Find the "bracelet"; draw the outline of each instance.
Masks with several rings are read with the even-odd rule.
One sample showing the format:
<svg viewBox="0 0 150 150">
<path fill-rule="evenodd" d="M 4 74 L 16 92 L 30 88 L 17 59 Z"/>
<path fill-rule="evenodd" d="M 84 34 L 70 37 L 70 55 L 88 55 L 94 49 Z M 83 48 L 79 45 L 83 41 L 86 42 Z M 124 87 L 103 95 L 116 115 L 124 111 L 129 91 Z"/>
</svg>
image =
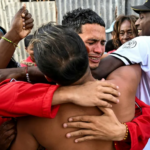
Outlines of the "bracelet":
<svg viewBox="0 0 150 150">
<path fill-rule="evenodd" d="M 29 76 L 28 70 L 28 66 L 26 66 L 26 76 L 27 82 L 31 82 Z"/>
<path fill-rule="evenodd" d="M 125 136 L 122 141 L 125 141 L 127 139 L 128 135 L 129 132 L 128 127 L 126 123 L 121 123 L 126 126 L 126 132 Z"/>
<path fill-rule="evenodd" d="M 4 37 L 0 37 L 3 39 L 8 42 L 13 44 L 14 47 L 18 47 L 19 46 L 15 43 L 14 43 L 8 39 Z"/>
</svg>

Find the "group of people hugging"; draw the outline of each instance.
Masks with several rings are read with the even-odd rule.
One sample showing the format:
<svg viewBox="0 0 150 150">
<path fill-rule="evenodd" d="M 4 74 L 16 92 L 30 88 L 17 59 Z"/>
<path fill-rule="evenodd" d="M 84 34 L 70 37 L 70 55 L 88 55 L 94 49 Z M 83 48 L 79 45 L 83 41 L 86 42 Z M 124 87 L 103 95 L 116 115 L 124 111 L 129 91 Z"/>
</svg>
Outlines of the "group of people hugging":
<svg viewBox="0 0 150 150">
<path fill-rule="evenodd" d="M 31 35 L 30 33 L 33 27 L 34 20 L 24 5 L 15 15 L 11 25 L 10 29 L 7 33 L 4 28 L 0 27 L 0 112 L 0 150 L 98 150 L 150 150 L 150 144 L 150 68 L 150 32 L 149 28 L 150 18 L 150 0 L 148 0 L 143 5 L 130 7 L 139 15 L 139 17 L 132 15 L 121 15 L 116 18 L 113 29 L 111 42 L 113 46 L 110 52 L 105 53 L 105 45 L 110 46 L 108 41 L 106 45 L 105 21 L 97 13 L 88 8 L 86 9 L 78 8 L 66 13 L 63 17 L 62 25 L 57 25 L 50 22 L 40 27 Z M 21 61 L 21 63 L 16 62 L 12 56 L 19 42 L 25 38 L 25 50 L 30 56 L 26 59 Z"/>
</svg>

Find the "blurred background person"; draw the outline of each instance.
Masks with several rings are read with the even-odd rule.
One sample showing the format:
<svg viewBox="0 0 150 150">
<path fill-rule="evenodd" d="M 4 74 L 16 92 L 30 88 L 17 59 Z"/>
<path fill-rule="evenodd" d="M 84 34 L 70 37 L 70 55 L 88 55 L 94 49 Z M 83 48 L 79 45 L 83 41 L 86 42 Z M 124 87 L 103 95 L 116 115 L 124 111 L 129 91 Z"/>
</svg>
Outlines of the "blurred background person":
<svg viewBox="0 0 150 150">
<path fill-rule="evenodd" d="M 116 17 L 116 21 L 114 25 L 114 31 L 112 32 L 113 40 L 113 44 L 115 49 L 114 50 L 109 52 L 110 53 L 111 53 L 116 50 L 123 44 L 138 36 L 138 31 L 136 27 L 135 22 L 137 21 L 138 17 L 134 15 L 120 15 L 117 19 Z"/>
<path fill-rule="evenodd" d="M 114 20 L 113 22 L 109 28 L 107 29 L 106 30 L 106 34 L 111 34 L 111 39 L 113 39 L 113 35 L 112 34 L 114 30 L 114 26 L 115 22 Z"/>
<path fill-rule="evenodd" d="M 33 45 L 31 44 L 30 43 L 31 39 L 32 41 L 33 35 L 30 35 L 26 37 L 24 41 L 25 47 L 25 49 L 29 56 L 28 55 L 27 59 L 21 61 L 20 66 L 22 67 L 26 67 L 29 66 L 27 67 L 36 66 L 35 60 L 34 57 Z"/>
<path fill-rule="evenodd" d="M 8 32 L 2 27 L 0 27 L 0 69 L 5 68 L 15 68 L 19 66 L 19 63 L 18 63 L 14 60 L 12 56 L 14 51 L 15 51 L 16 47 L 14 44 L 17 45 L 20 40 L 21 40 L 29 34 L 33 26 L 33 21 L 31 14 L 26 9 L 26 5 L 23 5 L 19 11 L 17 12 L 12 21 L 11 26 Z M 17 131 L 16 130 L 16 123 L 15 119 L 7 118 L 3 118 L 1 115 L 0 118 L 0 149 L 3 150 L 8 150 L 13 140 L 15 139 Z M 6 72 L 4 71 L 8 69 L 3 69 L 2 73 L 3 72 Z M 0 74 L 0 78 L 1 77 L 4 75 Z M 8 90 L 7 88 L 4 92 Z"/>
<path fill-rule="evenodd" d="M 106 34 L 111 34 L 111 40 L 107 41 L 105 48 L 105 52 L 107 52 L 111 51 L 115 49 L 114 44 L 112 38 L 113 40 L 113 35 L 112 34 L 114 30 L 114 27 L 115 21 L 111 24 L 110 28 L 106 29 Z"/>
</svg>

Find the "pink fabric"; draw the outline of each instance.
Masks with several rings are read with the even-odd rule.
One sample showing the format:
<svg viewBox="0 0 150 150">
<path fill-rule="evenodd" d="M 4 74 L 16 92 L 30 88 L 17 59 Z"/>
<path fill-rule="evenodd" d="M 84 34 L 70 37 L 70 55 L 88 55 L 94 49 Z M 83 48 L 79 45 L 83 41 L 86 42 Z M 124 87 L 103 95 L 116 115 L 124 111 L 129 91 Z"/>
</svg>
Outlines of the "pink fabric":
<svg viewBox="0 0 150 150">
<path fill-rule="evenodd" d="M 108 52 L 110 54 L 114 52 L 115 51 L 117 50 L 113 50 Z"/>
</svg>

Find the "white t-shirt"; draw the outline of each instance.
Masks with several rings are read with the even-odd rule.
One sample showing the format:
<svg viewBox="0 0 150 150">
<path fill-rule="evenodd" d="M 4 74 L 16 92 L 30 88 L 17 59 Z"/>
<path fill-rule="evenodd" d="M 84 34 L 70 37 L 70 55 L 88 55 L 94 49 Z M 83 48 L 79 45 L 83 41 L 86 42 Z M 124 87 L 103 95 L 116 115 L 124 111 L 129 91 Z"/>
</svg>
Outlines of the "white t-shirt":
<svg viewBox="0 0 150 150">
<path fill-rule="evenodd" d="M 141 81 L 138 88 L 137 93 L 137 97 L 144 102 L 149 105 L 150 105 L 150 36 L 142 36 L 135 38 L 128 42 L 127 42 L 121 46 L 118 50 L 111 54 L 109 54 L 120 59 L 127 65 L 134 64 L 140 64 L 141 66 L 142 72 L 142 76 Z"/>
<path fill-rule="evenodd" d="M 142 36 L 135 38 L 128 42 L 127 42 L 121 46 L 118 50 L 111 54 L 109 54 L 117 58 L 118 58 L 124 62 L 126 64 L 124 65 L 136 64 L 140 64 L 142 71 L 142 75 L 140 83 L 137 90 L 136 96 L 141 100 L 147 104 L 150 105 L 150 36 Z M 150 150 L 150 139 L 149 141 L 144 150 Z"/>
</svg>

